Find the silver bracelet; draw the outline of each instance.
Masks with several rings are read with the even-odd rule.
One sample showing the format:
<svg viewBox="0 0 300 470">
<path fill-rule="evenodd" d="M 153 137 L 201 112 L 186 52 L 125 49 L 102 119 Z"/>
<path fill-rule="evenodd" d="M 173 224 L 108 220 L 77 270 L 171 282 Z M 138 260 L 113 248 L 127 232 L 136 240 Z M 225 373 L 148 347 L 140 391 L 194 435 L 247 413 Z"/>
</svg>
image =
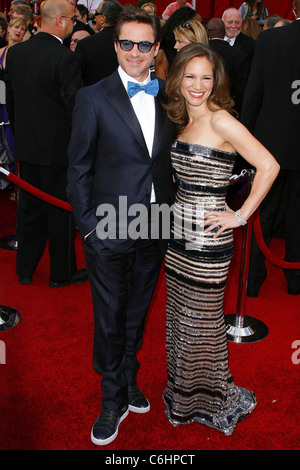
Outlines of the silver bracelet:
<svg viewBox="0 0 300 470">
<path fill-rule="evenodd" d="M 241 224 L 243 226 L 247 224 L 247 219 L 246 221 L 242 214 L 240 210 L 237 210 L 235 213 L 235 215 L 237 222 Z"/>
</svg>

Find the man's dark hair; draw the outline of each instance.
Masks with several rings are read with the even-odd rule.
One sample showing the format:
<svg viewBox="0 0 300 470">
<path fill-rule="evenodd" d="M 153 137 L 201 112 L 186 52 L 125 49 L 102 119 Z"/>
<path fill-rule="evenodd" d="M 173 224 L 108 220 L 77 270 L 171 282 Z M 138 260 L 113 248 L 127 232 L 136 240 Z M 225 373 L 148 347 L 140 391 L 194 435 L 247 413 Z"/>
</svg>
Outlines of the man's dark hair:
<svg viewBox="0 0 300 470">
<path fill-rule="evenodd" d="M 82 17 L 84 17 L 86 14 L 87 21 L 89 16 L 89 11 L 87 7 L 85 5 L 81 4 L 77 4 L 77 7 L 79 12 Z"/>
<path fill-rule="evenodd" d="M 119 38 L 120 31 L 123 24 L 129 22 L 134 22 L 139 23 L 148 24 L 152 27 L 154 34 L 156 43 L 160 41 L 161 34 L 160 33 L 160 22 L 157 16 L 151 15 L 145 10 L 140 8 L 135 7 L 131 5 L 126 5 L 123 9 L 123 11 L 118 15 L 115 27 L 114 38 L 116 42 Z"/>
<path fill-rule="evenodd" d="M 105 22 L 111 26 L 114 26 L 115 24 L 116 19 L 119 14 L 123 9 L 122 5 L 118 2 L 115 0 L 106 0 L 101 4 L 99 12 L 106 17 L 106 21 Z"/>
</svg>

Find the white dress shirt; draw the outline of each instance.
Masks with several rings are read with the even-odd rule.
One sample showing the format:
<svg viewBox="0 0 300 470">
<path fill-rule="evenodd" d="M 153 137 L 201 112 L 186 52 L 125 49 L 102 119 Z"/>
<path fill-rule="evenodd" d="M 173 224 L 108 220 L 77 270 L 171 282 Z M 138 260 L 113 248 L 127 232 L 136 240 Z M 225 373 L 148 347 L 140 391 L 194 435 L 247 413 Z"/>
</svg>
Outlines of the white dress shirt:
<svg viewBox="0 0 300 470">
<path fill-rule="evenodd" d="M 224 40 L 226 41 L 232 46 L 234 45 L 236 38 L 236 37 L 229 38 L 229 37 L 225 35 Z"/>
</svg>

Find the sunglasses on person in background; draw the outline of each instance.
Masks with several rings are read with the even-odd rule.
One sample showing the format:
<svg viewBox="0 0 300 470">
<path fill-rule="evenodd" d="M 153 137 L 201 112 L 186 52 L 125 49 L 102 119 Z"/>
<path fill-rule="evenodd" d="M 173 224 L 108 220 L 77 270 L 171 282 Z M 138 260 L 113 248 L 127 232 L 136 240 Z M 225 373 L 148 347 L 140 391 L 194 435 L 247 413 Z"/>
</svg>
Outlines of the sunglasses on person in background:
<svg viewBox="0 0 300 470">
<path fill-rule="evenodd" d="M 128 51 L 132 50 L 135 44 L 137 45 L 138 49 L 141 53 L 148 53 L 151 49 L 155 43 L 152 43 L 148 41 L 134 42 L 130 40 L 117 40 L 118 44 L 119 43 L 122 50 L 127 52 Z"/>
<path fill-rule="evenodd" d="M 193 28 L 191 26 L 188 21 L 185 22 L 181 25 L 183 26 L 181 27 L 186 28 L 193 32 L 194 32 Z"/>
</svg>

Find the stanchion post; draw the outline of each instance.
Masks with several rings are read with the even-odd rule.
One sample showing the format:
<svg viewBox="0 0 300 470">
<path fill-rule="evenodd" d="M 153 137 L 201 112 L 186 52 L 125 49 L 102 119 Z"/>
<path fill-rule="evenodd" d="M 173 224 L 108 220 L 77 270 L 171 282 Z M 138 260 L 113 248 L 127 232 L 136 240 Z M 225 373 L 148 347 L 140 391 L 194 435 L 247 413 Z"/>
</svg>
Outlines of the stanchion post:
<svg viewBox="0 0 300 470">
<path fill-rule="evenodd" d="M 1 237 L 0 244 L 1 248 L 3 248 L 9 250 L 17 250 L 18 245 L 17 240 L 17 236 L 15 235 L 9 235 L 2 238 Z M 20 189 L 16 184 L 15 186 L 15 211 L 16 221 L 17 219 L 17 210 L 18 206 Z M 17 176 L 21 176 L 18 174 L 20 173 L 19 168 L 19 162 L 15 161 L 15 172 Z M 1 172 L 6 175 L 10 173 L 8 172 L 2 168 L 1 167 Z M 16 233 L 17 231 L 17 221 L 16 223 Z"/>
<path fill-rule="evenodd" d="M 246 309 L 247 285 L 251 248 L 253 221 L 253 215 L 248 219 L 248 223 L 243 228 L 242 254 L 241 257 L 240 273 L 238 289 L 236 314 L 229 314 L 225 315 L 225 319 L 227 326 L 227 337 L 228 341 L 239 343 L 252 342 L 258 341 L 266 337 L 268 333 L 268 327 L 262 322 L 254 318 L 245 315 Z M 255 174 L 254 170 L 248 170 L 247 196 L 250 192 L 253 180 Z"/>
</svg>

